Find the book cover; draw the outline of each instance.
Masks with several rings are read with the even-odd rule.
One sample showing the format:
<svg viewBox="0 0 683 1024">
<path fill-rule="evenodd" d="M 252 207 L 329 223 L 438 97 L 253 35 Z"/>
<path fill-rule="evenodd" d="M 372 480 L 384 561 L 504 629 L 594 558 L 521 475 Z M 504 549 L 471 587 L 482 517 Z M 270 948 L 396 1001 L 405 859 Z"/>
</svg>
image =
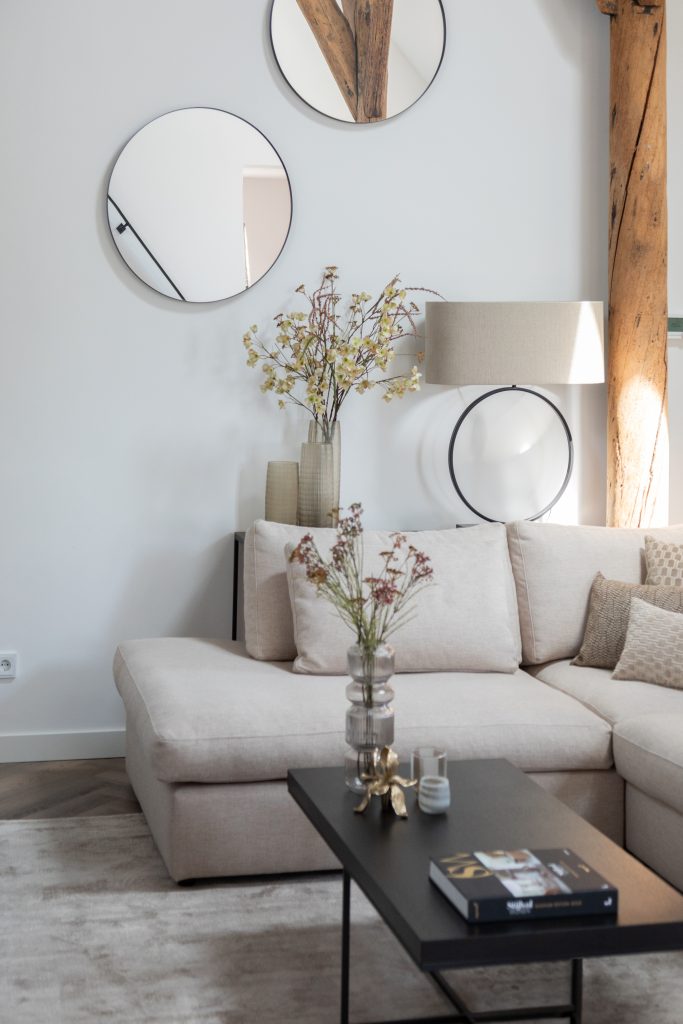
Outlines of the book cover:
<svg viewBox="0 0 683 1024">
<path fill-rule="evenodd" d="M 430 860 L 430 878 L 469 922 L 499 921 L 575 915 L 617 914 L 618 891 L 570 849 L 531 850 L 530 849 L 459 853 Z"/>
</svg>

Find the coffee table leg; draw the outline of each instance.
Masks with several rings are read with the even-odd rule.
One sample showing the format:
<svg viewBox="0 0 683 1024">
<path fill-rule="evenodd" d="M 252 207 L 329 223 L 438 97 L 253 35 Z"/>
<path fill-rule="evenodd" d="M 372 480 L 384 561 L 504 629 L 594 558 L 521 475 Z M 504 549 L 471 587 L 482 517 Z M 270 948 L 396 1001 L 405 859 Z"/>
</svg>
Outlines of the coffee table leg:
<svg viewBox="0 0 683 1024">
<path fill-rule="evenodd" d="M 572 966 L 571 991 L 571 1000 L 573 1011 L 571 1018 L 571 1024 L 582 1024 L 583 981 L 583 963 L 582 959 L 572 959 Z"/>
<path fill-rule="evenodd" d="M 344 869 L 343 876 L 342 921 L 342 950 L 341 973 L 341 1024 L 348 1024 L 349 1018 L 349 981 L 350 959 L 350 893 L 351 881 L 349 873 Z"/>
<path fill-rule="evenodd" d="M 572 959 L 571 964 L 571 998 L 569 1006 L 519 1008 L 512 1010 L 490 1011 L 482 1013 L 469 1010 L 453 989 L 441 976 L 439 972 L 429 972 L 432 978 L 457 1012 L 456 1015 L 439 1018 L 422 1018 L 423 1024 L 435 1024 L 435 1022 L 475 1022 L 496 1022 L 530 1020 L 545 1017 L 569 1019 L 570 1024 L 582 1024 L 583 970 L 583 959 Z M 350 940 L 350 908 L 351 878 L 348 872 L 343 870 L 342 916 L 341 989 L 340 1024 L 349 1024 Z M 407 1021 L 404 1024 L 419 1024 L 419 1022 Z"/>
</svg>

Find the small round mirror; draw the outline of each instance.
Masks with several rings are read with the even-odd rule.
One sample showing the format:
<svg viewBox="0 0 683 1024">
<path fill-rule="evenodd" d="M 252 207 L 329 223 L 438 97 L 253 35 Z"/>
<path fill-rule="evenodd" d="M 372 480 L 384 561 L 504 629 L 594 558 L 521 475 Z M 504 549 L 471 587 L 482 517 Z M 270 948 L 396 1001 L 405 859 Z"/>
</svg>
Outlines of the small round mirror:
<svg viewBox="0 0 683 1024">
<path fill-rule="evenodd" d="M 122 151 L 111 174 L 107 199 L 108 219 L 114 242 L 127 265 L 143 282 L 163 294 L 180 301 L 207 302 L 224 299 L 244 291 L 262 277 L 276 261 L 284 245 L 291 220 L 291 193 L 287 173 L 276 151 L 260 131 L 238 116 L 213 108 L 190 108 L 170 112 L 152 121 L 135 134 Z"/>
<path fill-rule="evenodd" d="M 303 100 L 322 113 L 339 120 L 358 123 L 380 121 L 400 113 L 418 100 L 430 85 L 440 66 L 445 46 L 445 20 L 441 0 L 273 0 L 271 15 L 271 36 L 276 59 L 285 78 Z"/>
</svg>

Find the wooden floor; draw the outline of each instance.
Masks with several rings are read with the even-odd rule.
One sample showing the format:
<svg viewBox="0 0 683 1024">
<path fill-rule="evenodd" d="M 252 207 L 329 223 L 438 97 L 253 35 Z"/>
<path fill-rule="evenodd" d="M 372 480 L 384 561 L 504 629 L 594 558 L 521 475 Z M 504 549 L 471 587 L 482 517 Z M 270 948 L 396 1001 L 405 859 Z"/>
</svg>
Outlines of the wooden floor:
<svg viewBox="0 0 683 1024">
<path fill-rule="evenodd" d="M 140 808 L 128 781 L 123 759 L 104 759 L 10 764 L 0 764 L 0 819 L 33 819 L 137 813 Z"/>
</svg>

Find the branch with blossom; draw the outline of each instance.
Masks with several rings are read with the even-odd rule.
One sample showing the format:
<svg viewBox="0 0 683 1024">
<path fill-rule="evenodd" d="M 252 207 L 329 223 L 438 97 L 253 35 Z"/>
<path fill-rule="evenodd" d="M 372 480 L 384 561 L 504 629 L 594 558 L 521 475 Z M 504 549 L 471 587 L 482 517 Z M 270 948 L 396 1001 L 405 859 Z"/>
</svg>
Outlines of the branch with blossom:
<svg viewBox="0 0 683 1024">
<path fill-rule="evenodd" d="M 307 410 L 322 429 L 324 438 L 330 440 L 342 404 L 353 390 L 360 394 L 378 387 L 387 402 L 419 389 L 421 374 L 414 365 L 409 375 L 376 377 L 377 371 L 385 374 L 395 354 L 395 344 L 398 339 L 416 334 L 415 316 L 420 308 L 407 297 L 409 291 L 439 294 L 425 288 L 401 288 L 399 276 L 393 277 L 375 301 L 368 292 L 353 293 L 345 316 L 339 310 L 342 297 L 336 290 L 337 268 L 329 265 L 324 270 L 320 284 L 310 295 L 303 284 L 295 290 L 308 301 L 309 310 L 277 314 L 274 319 L 277 330 L 275 342 L 268 344 L 259 338 L 257 325 L 252 325 L 242 337 L 247 353 L 247 365 L 253 367 L 259 364 L 264 375 L 260 390 L 277 394 L 281 409 L 289 402 Z"/>
<path fill-rule="evenodd" d="M 429 557 L 409 543 L 402 533 L 391 533 L 391 548 L 380 553 L 380 570 L 376 575 L 366 576 L 363 569 L 362 506 L 357 503 L 350 505 L 346 515 L 340 517 L 329 561 L 323 559 L 311 534 L 305 534 L 289 557 L 303 565 L 309 581 L 317 587 L 318 594 L 331 602 L 342 619 L 353 631 L 365 658 L 371 659 L 378 647 L 412 617 L 410 606 L 421 589 L 433 582 L 433 571 Z"/>
</svg>

